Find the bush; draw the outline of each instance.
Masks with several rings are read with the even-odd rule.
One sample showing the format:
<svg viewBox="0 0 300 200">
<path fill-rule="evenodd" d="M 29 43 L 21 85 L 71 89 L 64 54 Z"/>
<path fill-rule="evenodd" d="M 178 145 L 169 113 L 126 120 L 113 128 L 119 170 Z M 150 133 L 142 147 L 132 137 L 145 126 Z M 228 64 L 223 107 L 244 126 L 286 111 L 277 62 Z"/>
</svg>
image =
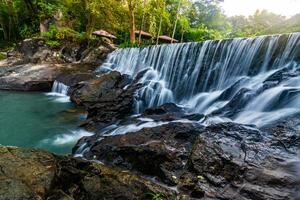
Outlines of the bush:
<svg viewBox="0 0 300 200">
<path fill-rule="evenodd" d="M 84 40 L 87 39 L 87 36 L 85 32 L 82 32 L 80 33 L 72 29 L 65 27 L 58 29 L 53 25 L 51 24 L 49 27 L 48 32 L 46 32 L 42 33 L 42 37 L 46 40 L 48 45 L 55 48 L 59 46 L 60 44 L 60 42 L 65 41 L 74 42 L 79 41 L 79 42 Z"/>
<path fill-rule="evenodd" d="M 136 43 L 132 43 L 127 41 L 128 42 L 120 43 L 122 44 L 118 45 L 118 48 L 129 48 L 138 47 L 140 46 Z"/>
<path fill-rule="evenodd" d="M 223 38 L 222 34 L 218 31 L 213 29 L 210 29 L 203 24 L 202 24 L 195 28 L 191 28 L 186 34 L 185 39 L 188 41 L 199 41 L 212 40 L 219 39 Z"/>
<path fill-rule="evenodd" d="M 19 33 L 22 39 L 23 38 L 29 38 L 37 35 L 36 32 L 37 32 L 36 27 L 29 26 L 26 24 L 25 24 L 19 28 Z"/>
<path fill-rule="evenodd" d="M 0 53 L 0 60 L 2 60 L 6 59 L 6 55 L 2 53 Z"/>
<path fill-rule="evenodd" d="M 60 42 L 59 42 L 55 40 L 49 40 L 45 42 L 47 43 L 46 44 L 51 48 L 58 48 L 60 46 Z"/>
</svg>

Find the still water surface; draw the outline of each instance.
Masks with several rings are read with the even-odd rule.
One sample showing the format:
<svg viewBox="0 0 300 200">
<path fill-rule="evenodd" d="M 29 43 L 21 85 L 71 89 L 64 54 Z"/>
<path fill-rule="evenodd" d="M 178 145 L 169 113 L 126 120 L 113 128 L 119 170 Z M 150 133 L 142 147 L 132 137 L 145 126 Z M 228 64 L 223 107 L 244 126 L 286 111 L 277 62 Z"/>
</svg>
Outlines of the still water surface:
<svg viewBox="0 0 300 200">
<path fill-rule="evenodd" d="M 92 134 L 90 133 L 78 128 L 79 121 L 84 118 L 84 113 L 80 112 L 74 112 L 73 106 L 66 96 L 55 94 L 33 93 L 11 92 L 4 92 L 0 91 L 0 144 L 5 145 L 9 145 L 21 147 L 31 147 L 44 149 L 55 153 L 62 154 L 71 153 L 71 150 L 77 140 L 83 136 L 90 135 Z"/>
</svg>

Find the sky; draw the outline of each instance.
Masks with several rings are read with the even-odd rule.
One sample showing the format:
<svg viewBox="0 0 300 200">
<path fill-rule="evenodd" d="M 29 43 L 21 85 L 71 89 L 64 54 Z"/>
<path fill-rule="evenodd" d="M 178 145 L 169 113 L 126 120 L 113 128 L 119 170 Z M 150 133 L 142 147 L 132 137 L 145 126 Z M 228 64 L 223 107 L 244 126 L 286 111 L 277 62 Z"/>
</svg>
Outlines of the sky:
<svg viewBox="0 0 300 200">
<path fill-rule="evenodd" d="M 298 13 L 300 13 L 300 0 L 223 0 L 225 1 L 221 4 L 224 10 L 226 15 L 230 16 L 237 15 L 244 15 L 246 16 L 254 14 L 254 13 L 257 9 L 261 9 L 259 10 L 265 9 L 269 11 L 289 17 L 294 15 Z"/>
</svg>

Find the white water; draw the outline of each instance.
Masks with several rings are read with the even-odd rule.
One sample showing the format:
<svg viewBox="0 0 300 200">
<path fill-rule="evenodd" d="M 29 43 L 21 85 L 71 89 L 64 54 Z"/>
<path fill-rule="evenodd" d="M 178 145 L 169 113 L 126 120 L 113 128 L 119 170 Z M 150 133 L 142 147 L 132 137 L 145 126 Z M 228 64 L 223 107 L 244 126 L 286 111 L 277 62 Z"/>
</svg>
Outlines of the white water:
<svg viewBox="0 0 300 200">
<path fill-rule="evenodd" d="M 87 136 L 92 136 L 93 134 L 93 133 L 80 129 L 78 130 L 74 130 L 69 132 L 71 133 L 66 133 L 58 135 L 54 136 L 56 137 L 46 139 L 41 142 L 43 143 L 50 144 L 56 146 L 60 146 L 68 144 L 76 143 L 80 138 Z"/>
<path fill-rule="evenodd" d="M 135 112 L 140 113 L 147 107 L 157 106 L 169 102 L 173 102 L 187 108 L 190 113 L 196 112 L 214 116 L 217 121 L 233 121 L 261 126 L 296 113 L 300 113 L 300 79 L 298 75 L 300 70 L 300 33 L 295 33 L 290 35 L 272 36 L 263 36 L 254 38 L 213 41 L 207 41 L 200 43 L 190 43 L 152 46 L 144 48 L 135 48 L 119 49 L 110 54 L 105 63 L 99 69 L 103 68 L 116 70 L 134 77 L 143 71 L 143 75 L 139 82 L 144 86 L 136 93 Z M 278 72 L 281 76 L 295 74 L 282 81 L 277 78 L 273 80 L 269 78 Z"/>
<path fill-rule="evenodd" d="M 63 103 L 70 102 L 70 97 L 68 96 L 69 86 L 66 85 L 60 82 L 55 80 L 53 84 L 51 92 L 45 94 L 52 97 L 54 101 Z"/>
</svg>

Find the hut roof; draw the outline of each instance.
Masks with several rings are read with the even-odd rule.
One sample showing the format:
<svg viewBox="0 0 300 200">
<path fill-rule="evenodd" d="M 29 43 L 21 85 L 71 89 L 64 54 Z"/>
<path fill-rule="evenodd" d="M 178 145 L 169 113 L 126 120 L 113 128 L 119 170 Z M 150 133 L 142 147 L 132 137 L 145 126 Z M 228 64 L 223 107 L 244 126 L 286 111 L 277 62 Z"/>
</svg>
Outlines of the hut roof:
<svg viewBox="0 0 300 200">
<path fill-rule="evenodd" d="M 141 31 L 141 36 L 145 38 L 152 38 L 152 35 L 151 34 L 144 31 L 136 30 L 135 33 L 137 35 L 139 35 Z"/>
<path fill-rule="evenodd" d="M 114 39 L 118 38 L 117 37 L 104 30 L 96 30 L 98 31 L 94 31 L 92 34 L 97 36 L 109 38 Z"/>
<path fill-rule="evenodd" d="M 160 40 L 167 41 L 172 42 L 170 41 L 177 42 L 179 41 L 175 39 L 165 35 L 161 35 L 163 36 L 158 36 L 159 41 Z"/>
</svg>

